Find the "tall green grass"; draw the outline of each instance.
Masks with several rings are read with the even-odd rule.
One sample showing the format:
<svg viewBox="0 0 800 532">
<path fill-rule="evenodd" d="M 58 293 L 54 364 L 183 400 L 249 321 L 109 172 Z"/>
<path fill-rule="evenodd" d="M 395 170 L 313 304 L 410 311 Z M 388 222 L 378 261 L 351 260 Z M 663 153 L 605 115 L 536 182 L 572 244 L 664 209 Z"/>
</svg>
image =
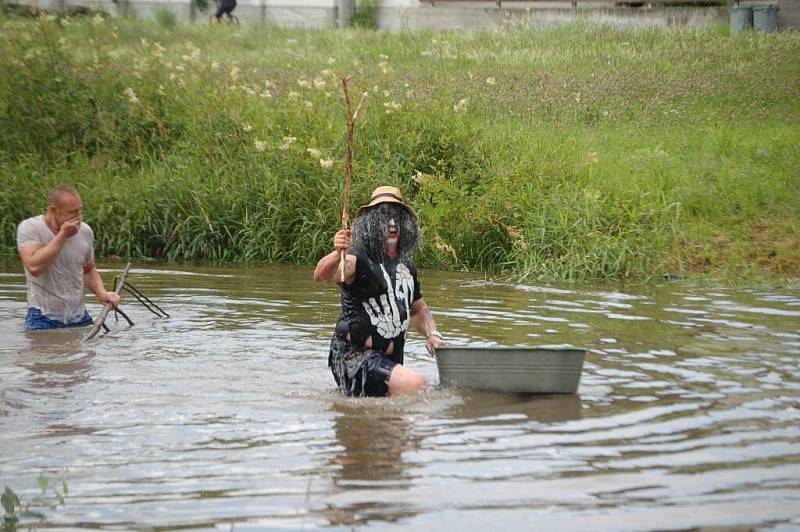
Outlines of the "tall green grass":
<svg viewBox="0 0 800 532">
<path fill-rule="evenodd" d="M 47 190 L 58 181 L 77 185 L 96 233 L 97 255 L 130 258 L 313 263 L 331 248 L 331 236 L 340 223 L 346 137 L 341 77 L 352 74 L 351 90 L 370 93 L 357 125 L 352 205 L 365 202 L 373 186 L 390 183 L 401 187 L 418 213 L 426 236 L 417 259 L 426 267 L 512 272 L 527 277 L 553 279 L 644 279 L 668 273 L 724 275 L 799 275 L 800 107 L 800 37 L 797 33 L 729 35 L 725 28 L 627 31 L 576 25 L 543 31 L 451 32 L 302 31 L 273 28 L 175 27 L 118 19 L 62 19 L 46 15 L 34 20 L 0 18 L 0 247 L 13 255 L 15 226 L 20 220 L 44 210 Z"/>
</svg>

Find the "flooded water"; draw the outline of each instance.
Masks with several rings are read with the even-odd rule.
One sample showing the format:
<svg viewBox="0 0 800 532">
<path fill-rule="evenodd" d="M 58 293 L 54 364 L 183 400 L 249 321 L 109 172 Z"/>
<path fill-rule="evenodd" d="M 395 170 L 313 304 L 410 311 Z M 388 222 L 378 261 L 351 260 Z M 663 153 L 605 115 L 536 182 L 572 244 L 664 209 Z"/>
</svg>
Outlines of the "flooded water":
<svg viewBox="0 0 800 532">
<path fill-rule="evenodd" d="M 135 264 L 130 281 L 172 315 L 160 320 L 126 294 L 122 299 L 135 326 L 110 321 L 112 333 L 82 345 L 82 331 L 25 333 L 24 279 L 16 261 L 0 267 L 0 486 L 10 486 L 25 502 L 37 497 L 39 474 L 68 484 L 66 504 L 42 508 L 41 526 L 129 529 L 156 528 L 293 529 L 326 527 L 485 530 L 491 527 L 550 530 L 730 529 L 798 530 L 800 518 L 800 290 L 716 289 L 672 282 L 650 287 L 554 287 L 493 280 L 467 274 L 422 272 L 423 292 L 450 344 L 575 346 L 589 350 L 578 395 L 535 397 L 439 388 L 436 362 L 427 356 L 419 334 L 411 333 L 405 364 L 427 376 L 433 387 L 417 396 L 394 399 L 348 399 L 338 396 L 326 365 L 327 349 L 338 307 L 338 288 L 313 283 L 311 269 L 286 267 L 222 268 Z M 120 265 L 108 265 L 101 270 L 108 284 Z M 90 311 L 96 316 L 100 307 L 91 296 Z"/>
</svg>

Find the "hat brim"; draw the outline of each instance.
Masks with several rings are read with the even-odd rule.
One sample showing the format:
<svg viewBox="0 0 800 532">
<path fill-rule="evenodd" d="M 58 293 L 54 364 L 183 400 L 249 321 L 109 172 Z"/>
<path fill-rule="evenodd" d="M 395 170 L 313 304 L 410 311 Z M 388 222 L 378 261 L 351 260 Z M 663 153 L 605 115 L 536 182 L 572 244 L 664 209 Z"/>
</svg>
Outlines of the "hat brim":
<svg viewBox="0 0 800 532">
<path fill-rule="evenodd" d="M 393 197 L 387 195 L 387 196 L 375 198 L 369 204 L 361 206 L 357 211 L 355 215 L 356 218 L 360 216 L 367 210 L 380 204 L 387 203 L 392 203 L 397 204 L 405 208 L 406 211 L 410 214 L 412 218 L 416 219 L 416 215 L 414 211 L 405 203 Z"/>
</svg>

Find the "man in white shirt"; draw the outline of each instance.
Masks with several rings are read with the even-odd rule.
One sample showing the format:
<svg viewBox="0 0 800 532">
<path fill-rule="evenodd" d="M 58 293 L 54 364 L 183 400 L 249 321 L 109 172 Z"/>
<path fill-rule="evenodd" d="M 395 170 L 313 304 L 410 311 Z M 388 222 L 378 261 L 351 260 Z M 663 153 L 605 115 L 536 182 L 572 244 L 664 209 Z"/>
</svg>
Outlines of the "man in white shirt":
<svg viewBox="0 0 800 532">
<path fill-rule="evenodd" d="M 20 223 L 17 230 L 17 247 L 26 273 L 28 310 L 25 327 L 30 330 L 49 329 L 90 325 L 92 320 L 85 308 L 84 287 L 88 287 L 103 304 L 111 303 L 116 307 L 119 303 L 119 294 L 105 290 L 102 280 L 94 262 L 92 229 L 82 221 L 83 206 L 77 190 L 70 186 L 58 185 L 51 190 L 46 214 L 29 218 Z"/>
</svg>

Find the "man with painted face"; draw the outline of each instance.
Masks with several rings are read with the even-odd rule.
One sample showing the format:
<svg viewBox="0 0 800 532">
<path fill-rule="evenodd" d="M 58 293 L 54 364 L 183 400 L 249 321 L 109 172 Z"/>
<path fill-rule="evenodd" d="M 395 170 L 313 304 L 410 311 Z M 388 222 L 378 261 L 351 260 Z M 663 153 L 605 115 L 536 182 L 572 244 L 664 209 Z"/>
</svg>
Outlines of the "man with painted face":
<svg viewBox="0 0 800 532">
<path fill-rule="evenodd" d="M 77 190 L 70 186 L 58 185 L 51 190 L 46 214 L 29 218 L 20 223 L 17 230 L 17 247 L 26 273 L 28 310 L 26 318 L 26 329 L 33 330 L 85 326 L 93 323 L 85 308 L 84 287 L 88 287 L 103 304 L 111 303 L 116 307 L 120 301 L 118 293 L 106 291 L 94 262 L 92 229 L 82 221 L 83 206 Z"/>
<path fill-rule="evenodd" d="M 402 365 L 406 332 L 410 323 L 427 338 L 426 347 L 431 354 L 443 341 L 421 292 L 416 270 L 411 258 L 420 236 L 416 216 L 409 206 L 404 203 L 399 188 L 382 185 L 374 190 L 369 203 L 358 210 L 351 230 L 340 230 L 333 236 L 334 251 L 322 258 L 316 266 L 314 277 L 316 281 L 337 282 L 341 285 L 342 309 L 331 344 L 329 365 L 339 388 L 347 396 L 366 396 L 402 395 L 418 392 L 426 386 L 426 378 Z M 346 250 L 344 282 L 341 282 L 340 255 Z"/>
</svg>

